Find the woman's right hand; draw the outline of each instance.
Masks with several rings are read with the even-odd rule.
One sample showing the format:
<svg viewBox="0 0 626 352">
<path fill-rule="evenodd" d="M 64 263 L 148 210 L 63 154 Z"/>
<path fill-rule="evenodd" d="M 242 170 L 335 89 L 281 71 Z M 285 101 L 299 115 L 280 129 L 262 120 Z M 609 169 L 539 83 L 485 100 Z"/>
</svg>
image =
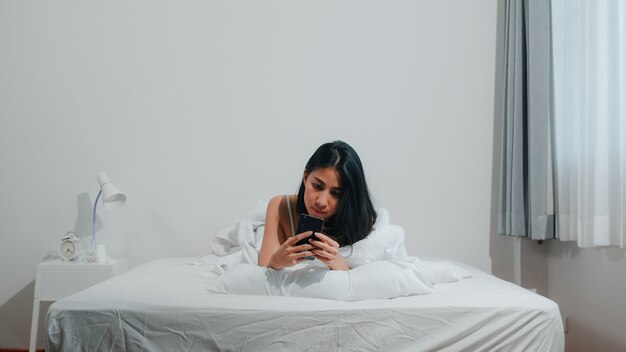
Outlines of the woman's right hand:
<svg viewBox="0 0 626 352">
<path fill-rule="evenodd" d="M 274 253 L 270 259 L 268 267 L 279 270 L 288 267 L 295 265 L 304 260 L 305 257 L 313 256 L 313 252 L 309 251 L 314 247 L 310 244 L 303 244 L 298 246 L 294 245 L 299 241 L 312 235 L 313 231 L 306 231 L 295 236 L 289 237 Z"/>
</svg>

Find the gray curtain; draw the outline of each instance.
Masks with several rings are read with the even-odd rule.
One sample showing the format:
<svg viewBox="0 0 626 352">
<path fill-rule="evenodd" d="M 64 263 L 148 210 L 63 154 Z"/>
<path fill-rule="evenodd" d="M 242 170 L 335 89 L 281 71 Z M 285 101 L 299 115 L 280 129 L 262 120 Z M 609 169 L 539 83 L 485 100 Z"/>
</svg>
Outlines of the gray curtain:
<svg viewBox="0 0 626 352">
<path fill-rule="evenodd" d="M 553 239 L 555 233 L 554 218 L 554 206 L 551 123 L 552 117 L 550 1 L 546 0 L 505 0 L 505 59 L 504 105 L 502 139 L 502 167 L 500 175 L 500 187 L 498 233 L 502 235 L 521 236 L 536 240 Z"/>
</svg>

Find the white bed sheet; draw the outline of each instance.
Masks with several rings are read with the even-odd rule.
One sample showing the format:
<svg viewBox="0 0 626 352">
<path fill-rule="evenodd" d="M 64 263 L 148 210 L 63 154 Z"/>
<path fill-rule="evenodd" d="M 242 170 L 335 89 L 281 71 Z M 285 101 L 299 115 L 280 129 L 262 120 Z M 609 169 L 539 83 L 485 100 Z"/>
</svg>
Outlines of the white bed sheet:
<svg viewBox="0 0 626 352">
<path fill-rule="evenodd" d="M 205 266 L 189 265 L 195 258 L 169 258 L 141 265 L 121 275 L 58 301 L 51 305 L 46 317 L 46 351 L 324 351 L 564 351 L 563 327 L 558 306 L 553 301 L 465 265 L 473 277 L 447 284 L 438 284 L 431 294 L 390 299 L 351 302 L 280 296 L 251 296 L 210 294 L 206 290 L 207 283 L 216 277 Z"/>
</svg>

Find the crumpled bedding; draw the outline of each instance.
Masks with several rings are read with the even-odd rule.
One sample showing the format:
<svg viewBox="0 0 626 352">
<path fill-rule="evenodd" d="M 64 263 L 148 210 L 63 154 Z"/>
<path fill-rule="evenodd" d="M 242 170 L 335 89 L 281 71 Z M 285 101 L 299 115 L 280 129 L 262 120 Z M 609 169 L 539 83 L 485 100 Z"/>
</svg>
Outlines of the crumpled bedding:
<svg viewBox="0 0 626 352">
<path fill-rule="evenodd" d="M 351 270 L 347 271 L 332 271 L 319 261 L 305 261 L 294 266 L 280 270 L 260 267 L 256 264 L 263 236 L 266 203 L 258 202 L 248 215 L 231 228 L 221 231 L 211 245 L 211 254 L 200 258 L 195 264 L 208 266 L 219 278 L 208 285 L 207 290 L 212 293 L 256 295 L 277 295 L 331 299 L 349 301 L 372 299 L 384 299 L 405 296 L 427 294 L 433 291 L 433 284 L 451 282 L 470 277 L 469 273 L 460 267 L 445 261 L 434 262 L 421 260 L 417 257 L 408 255 L 404 245 L 405 232 L 401 227 L 390 224 L 388 212 L 384 209 L 377 209 L 378 217 L 371 233 L 364 239 L 352 245 L 340 248 L 340 252 Z"/>
</svg>

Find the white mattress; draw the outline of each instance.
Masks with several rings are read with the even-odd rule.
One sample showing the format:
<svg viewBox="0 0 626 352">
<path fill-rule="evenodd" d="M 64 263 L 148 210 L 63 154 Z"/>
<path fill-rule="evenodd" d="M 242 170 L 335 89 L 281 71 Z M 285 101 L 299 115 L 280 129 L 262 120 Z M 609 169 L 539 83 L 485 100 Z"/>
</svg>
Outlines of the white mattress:
<svg viewBox="0 0 626 352">
<path fill-rule="evenodd" d="M 102 283 L 51 304 L 46 319 L 47 351 L 335 351 L 564 351 L 563 327 L 558 306 L 553 301 L 473 268 L 465 266 L 472 274 L 472 278 L 436 286 L 435 293 L 391 299 L 348 302 L 296 297 L 223 295 L 211 294 L 206 291 L 207 283 L 215 277 L 204 266 L 188 265 L 194 258 L 170 258 L 144 264 Z"/>
</svg>

